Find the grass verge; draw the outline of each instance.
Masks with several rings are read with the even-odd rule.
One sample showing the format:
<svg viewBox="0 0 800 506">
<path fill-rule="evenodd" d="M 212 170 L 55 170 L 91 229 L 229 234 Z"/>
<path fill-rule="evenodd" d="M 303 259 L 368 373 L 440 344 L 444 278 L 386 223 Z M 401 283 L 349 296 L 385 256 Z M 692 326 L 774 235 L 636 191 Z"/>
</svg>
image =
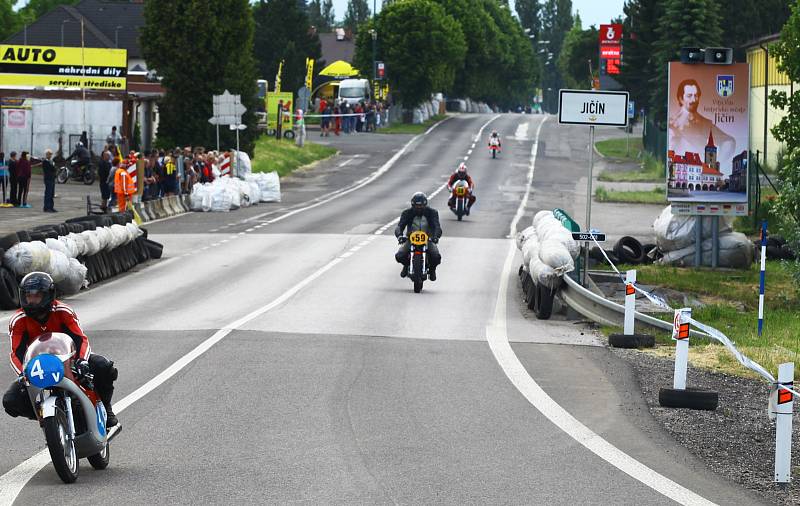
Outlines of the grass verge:
<svg viewBox="0 0 800 506">
<path fill-rule="evenodd" d="M 428 120 L 420 124 L 414 124 L 398 123 L 390 124 L 389 126 L 378 129 L 378 133 L 385 134 L 410 134 L 414 135 L 422 133 L 434 124 L 446 118 L 446 115 L 435 115 Z"/>
<path fill-rule="evenodd" d="M 256 141 L 255 156 L 252 162 L 253 172 L 264 172 L 277 171 L 280 176 L 285 176 L 300 167 L 316 161 L 330 157 L 336 153 L 336 149 L 306 141 L 304 147 L 300 148 L 295 145 L 293 140 L 285 140 L 279 141 L 275 138 L 264 135 Z"/>
<path fill-rule="evenodd" d="M 693 318 L 719 330 L 729 337 L 740 351 L 776 375 L 778 364 L 800 359 L 800 288 L 795 283 L 787 266 L 782 261 L 767 261 L 764 332 L 760 338 L 757 332 L 759 269 L 756 264 L 746 271 L 728 271 L 658 266 L 654 265 L 636 266 L 638 281 L 645 285 L 669 288 L 695 297 L 700 303 L 693 308 Z M 694 366 L 741 376 L 754 377 L 758 376 L 740 365 L 730 352 L 715 341 L 693 337 L 690 346 L 690 361 Z M 653 353 L 662 356 L 673 356 L 674 344 L 666 333 L 658 336 L 659 345 Z M 680 307 L 684 303 L 670 300 L 672 307 Z M 603 328 L 604 333 L 620 330 Z M 672 315 L 663 314 L 665 319 L 671 320 Z"/>
<path fill-rule="evenodd" d="M 595 144 L 596 149 L 602 156 L 622 161 L 634 161 L 638 159 L 643 150 L 643 146 L 641 137 L 631 137 L 629 148 L 627 138 L 619 138 L 597 141 Z"/>
<path fill-rule="evenodd" d="M 655 157 L 650 154 L 645 152 L 642 157 L 639 170 L 627 171 L 614 170 L 616 171 L 606 170 L 598 175 L 598 180 L 610 182 L 661 182 L 665 180 L 665 169 L 664 164 Z"/>
<path fill-rule="evenodd" d="M 601 186 L 596 189 L 595 194 L 595 200 L 598 202 L 609 202 L 630 203 L 663 205 L 667 203 L 665 196 L 665 191 L 663 187 L 656 188 L 650 191 L 623 191 L 611 190 Z"/>
</svg>

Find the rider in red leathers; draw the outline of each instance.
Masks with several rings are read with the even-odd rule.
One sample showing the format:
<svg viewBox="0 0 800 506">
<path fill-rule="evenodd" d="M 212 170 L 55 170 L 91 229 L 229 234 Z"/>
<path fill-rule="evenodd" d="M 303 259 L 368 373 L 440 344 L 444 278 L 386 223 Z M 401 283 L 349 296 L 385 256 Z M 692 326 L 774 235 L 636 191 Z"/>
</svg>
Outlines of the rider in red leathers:
<svg viewBox="0 0 800 506">
<path fill-rule="evenodd" d="M 453 187 L 456 181 L 463 180 L 468 183 L 469 187 L 468 206 L 467 204 L 466 214 L 469 215 L 470 209 L 476 200 L 474 193 L 474 182 L 467 172 L 467 166 L 462 162 L 450 177 L 447 184 L 448 189 L 451 193 L 451 197 L 448 201 L 448 207 L 453 208 L 455 204 L 455 196 L 452 195 Z"/>
</svg>

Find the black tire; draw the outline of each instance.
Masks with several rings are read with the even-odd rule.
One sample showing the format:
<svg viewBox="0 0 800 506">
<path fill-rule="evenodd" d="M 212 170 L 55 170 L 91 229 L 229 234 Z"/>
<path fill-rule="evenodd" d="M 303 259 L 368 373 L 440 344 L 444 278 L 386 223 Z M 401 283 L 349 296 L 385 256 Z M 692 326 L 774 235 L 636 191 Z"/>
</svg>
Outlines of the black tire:
<svg viewBox="0 0 800 506">
<path fill-rule="evenodd" d="M 797 257 L 796 256 L 795 252 L 792 250 L 788 244 L 783 244 L 780 248 L 781 258 L 785 260 L 793 260 Z"/>
<path fill-rule="evenodd" d="M 782 254 L 780 246 L 767 246 L 766 251 L 767 259 L 771 260 L 775 260 L 782 259 Z"/>
<path fill-rule="evenodd" d="M 542 319 L 544 320 L 549 319 L 552 313 L 552 310 L 555 291 L 548 288 L 540 284 L 536 284 L 536 302 L 534 311 L 538 319 Z"/>
<path fill-rule="evenodd" d="M 20 242 L 18 235 L 14 232 L 0 235 L 0 248 L 7 250 Z M 2 259 L 0 259 L 0 263 L 2 263 Z"/>
<path fill-rule="evenodd" d="M 88 231 L 95 230 L 97 227 L 96 223 L 90 220 L 86 220 L 84 216 L 84 221 L 79 222 L 79 224 L 83 227 L 83 231 Z"/>
<path fill-rule="evenodd" d="M 609 345 L 616 348 L 623 348 L 627 349 L 640 348 L 653 348 L 655 345 L 655 340 L 654 336 L 643 334 L 623 335 L 625 334 L 611 334 L 609 337 Z"/>
<path fill-rule="evenodd" d="M 56 229 L 59 234 L 59 236 L 63 236 L 68 235 L 69 231 L 68 226 L 66 223 L 60 223 L 56 228 Z"/>
<path fill-rule="evenodd" d="M 57 169 L 57 175 L 56 180 L 59 184 L 63 184 L 67 182 L 69 178 L 69 171 L 67 167 L 66 166 L 62 166 Z"/>
<path fill-rule="evenodd" d="M 662 407 L 681 408 L 712 411 L 716 410 L 718 403 L 718 393 L 716 392 L 690 388 L 683 390 L 668 388 L 661 388 L 659 392 L 659 403 Z"/>
<path fill-rule="evenodd" d="M 75 222 L 77 223 L 67 223 L 66 225 L 70 233 L 79 233 L 83 231 L 84 230 L 83 225 L 80 225 L 82 224 Z"/>
<path fill-rule="evenodd" d="M 88 186 L 88 185 L 92 185 L 95 181 L 96 175 L 95 177 L 95 172 L 93 167 L 88 167 L 84 169 L 83 178 L 83 183 Z"/>
<path fill-rule="evenodd" d="M 64 483 L 72 483 L 77 480 L 79 472 L 79 460 L 73 440 L 66 437 L 68 431 L 66 415 L 60 408 L 56 408 L 55 416 L 44 419 L 43 427 L 49 451 L 53 465 L 57 473 Z"/>
<path fill-rule="evenodd" d="M 424 267 L 423 260 L 421 255 L 413 255 L 412 260 L 413 274 L 412 281 L 413 279 L 414 291 L 416 293 L 421 293 L 424 281 L 422 272 Z"/>
<path fill-rule="evenodd" d="M 36 242 L 36 241 L 41 242 L 45 242 L 47 236 L 45 233 L 37 231 L 32 231 L 29 233 L 30 239 L 31 241 Z"/>
<path fill-rule="evenodd" d="M 458 221 L 462 221 L 463 217 L 463 215 L 461 214 L 457 214 L 457 219 Z"/>
<path fill-rule="evenodd" d="M 417 293 L 421 293 L 423 286 L 423 281 L 421 280 L 420 280 L 412 282 L 414 283 L 414 292 Z"/>
<path fill-rule="evenodd" d="M 589 258 L 595 260 L 599 262 L 605 262 L 605 257 L 604 257 L 601 249 L 597 246 L 592 246 L 589 251 Z"/>
<path fill-rule="evenodd" d="M 19 242 L 30 242 L 31 238 L 30 233 L 26 230 L 21 230 L 16 232 L 19 239 Z"/>
<path fill-rule="evenodd" d="M 291 130 L 288 130 L 284 131 L 283 137 L 287 139 L 294 139 L 295 135 L 294 131 L 290 129 Z"/>
<path fill-rule="evenodd" d="M 773 246 L 780 247 L 786 244 L 786 240 L 780 235 L 772 235 L 767 238 L 767 246 Z"/>
<path fill-rule="evenodd" d="M 614 247 L 614 252 L 617 258 L 624 263 L 633 264 L 639 263 L 643 255 L 643 248 L 641 243 L 633 237 L 629 236 L 624 236 L 618 240 Z"/>
<path fill-rule="evenodd" d="M 19 301 L 18 284 L 16 278 L 13 273 L 4 267 L 0 267 L 0 309 L 7 310 L 11 310 L 19 308 Z"/>
<path fill-rule="evenodd" d="M 154 241 L 145 238 L 145 244 L 149 252 L 149 258 L 156 259 L 161 259 L 163 252 L 163 245 Z"/>
<path fill-rule="evenodd" d="M 110 462 L 110 451 L 109 444 L 107 441 L 105 444 L 104 450 L 97 454 L 93 455 L 87 457 L 88 462 L 94 469 L 98 470 L 102 470 L 107 468 Z"/>
<path fill-rule="evenodd" d="M 495 159 L 496 157 L 496 150 L 492 150 L 492 158 Z"/>
<path fill-rule="evenodd" d="M 527 306 L 530 310 L 535 312 L 536 310 L 537 297 L 538 287 L 536 283 L 530 280 L 527 285 L 525 292 L 525 301 Z"/>
<path fill-rule="evenodd" d="M 653 263 L 653 259 L 650 258 L 649 255 L 652 250 L 657 248 L 657 244 L 650 243 L 646 244 L 643 244 L 642 249 L 642 256 L 639 263 Z"/>
</svg>

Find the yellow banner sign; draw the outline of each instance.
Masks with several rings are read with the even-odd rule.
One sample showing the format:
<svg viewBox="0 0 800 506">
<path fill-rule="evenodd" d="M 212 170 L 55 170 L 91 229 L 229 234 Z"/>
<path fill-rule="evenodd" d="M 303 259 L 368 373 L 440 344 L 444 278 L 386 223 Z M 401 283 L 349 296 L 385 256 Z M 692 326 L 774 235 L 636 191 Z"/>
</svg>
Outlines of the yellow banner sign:
<svg viewBox="0 0 800 506">
<path fill-rule="evenodd" d="M 314 58 L 306 58 L 307 68 L 307 72 L 305 84 L 306 88 L 310 91 L 313 89 L 312 86 L 313 73 L 314 63 Z"/>
<path fill-rule="evenodd" d="M 124 91 L 126 87 L 127 67 L 127 50 L 121 49 L 9 45 L 0 45 L 0 88 L 23 89 L 41 87 L 52 89 L 88 89 Z"/>
</svg>

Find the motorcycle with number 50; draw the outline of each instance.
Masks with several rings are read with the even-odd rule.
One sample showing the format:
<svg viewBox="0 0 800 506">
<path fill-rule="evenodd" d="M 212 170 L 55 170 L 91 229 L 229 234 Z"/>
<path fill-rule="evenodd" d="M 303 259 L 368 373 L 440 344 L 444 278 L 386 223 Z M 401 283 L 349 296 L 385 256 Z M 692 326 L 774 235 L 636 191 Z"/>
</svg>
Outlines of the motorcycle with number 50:
<svg viewBox="0 0 800 506">
<path fill-rule="evenodd" d="M 468 182 L 460 179 L 453 185 L 452 194 L 453 204 L 450 208 L 457 217 L 458 221 L 462 221 L 464 215 L 466 215 L 468 210 L 470 190 Z"/>
<path fill-rule="evenodd" d="M 19 380 L 26 389 L 45 437 L 54 468 L 64 483 L 73 483 L 79 476 L 79 459 L 86 458 L 94 469 L 105 469 L 110 462 L 109 443 L 121 430 L 120 424 L 106 430 L 106 412 L 100 397 L 94 390 L 93 377 L 86 363 L 76 360 L 77 353 L 74 341 L 68 335 L 60 333 L 43 333 L 28 347 L 23 364 L 24 373 Z"/>
</svg>

